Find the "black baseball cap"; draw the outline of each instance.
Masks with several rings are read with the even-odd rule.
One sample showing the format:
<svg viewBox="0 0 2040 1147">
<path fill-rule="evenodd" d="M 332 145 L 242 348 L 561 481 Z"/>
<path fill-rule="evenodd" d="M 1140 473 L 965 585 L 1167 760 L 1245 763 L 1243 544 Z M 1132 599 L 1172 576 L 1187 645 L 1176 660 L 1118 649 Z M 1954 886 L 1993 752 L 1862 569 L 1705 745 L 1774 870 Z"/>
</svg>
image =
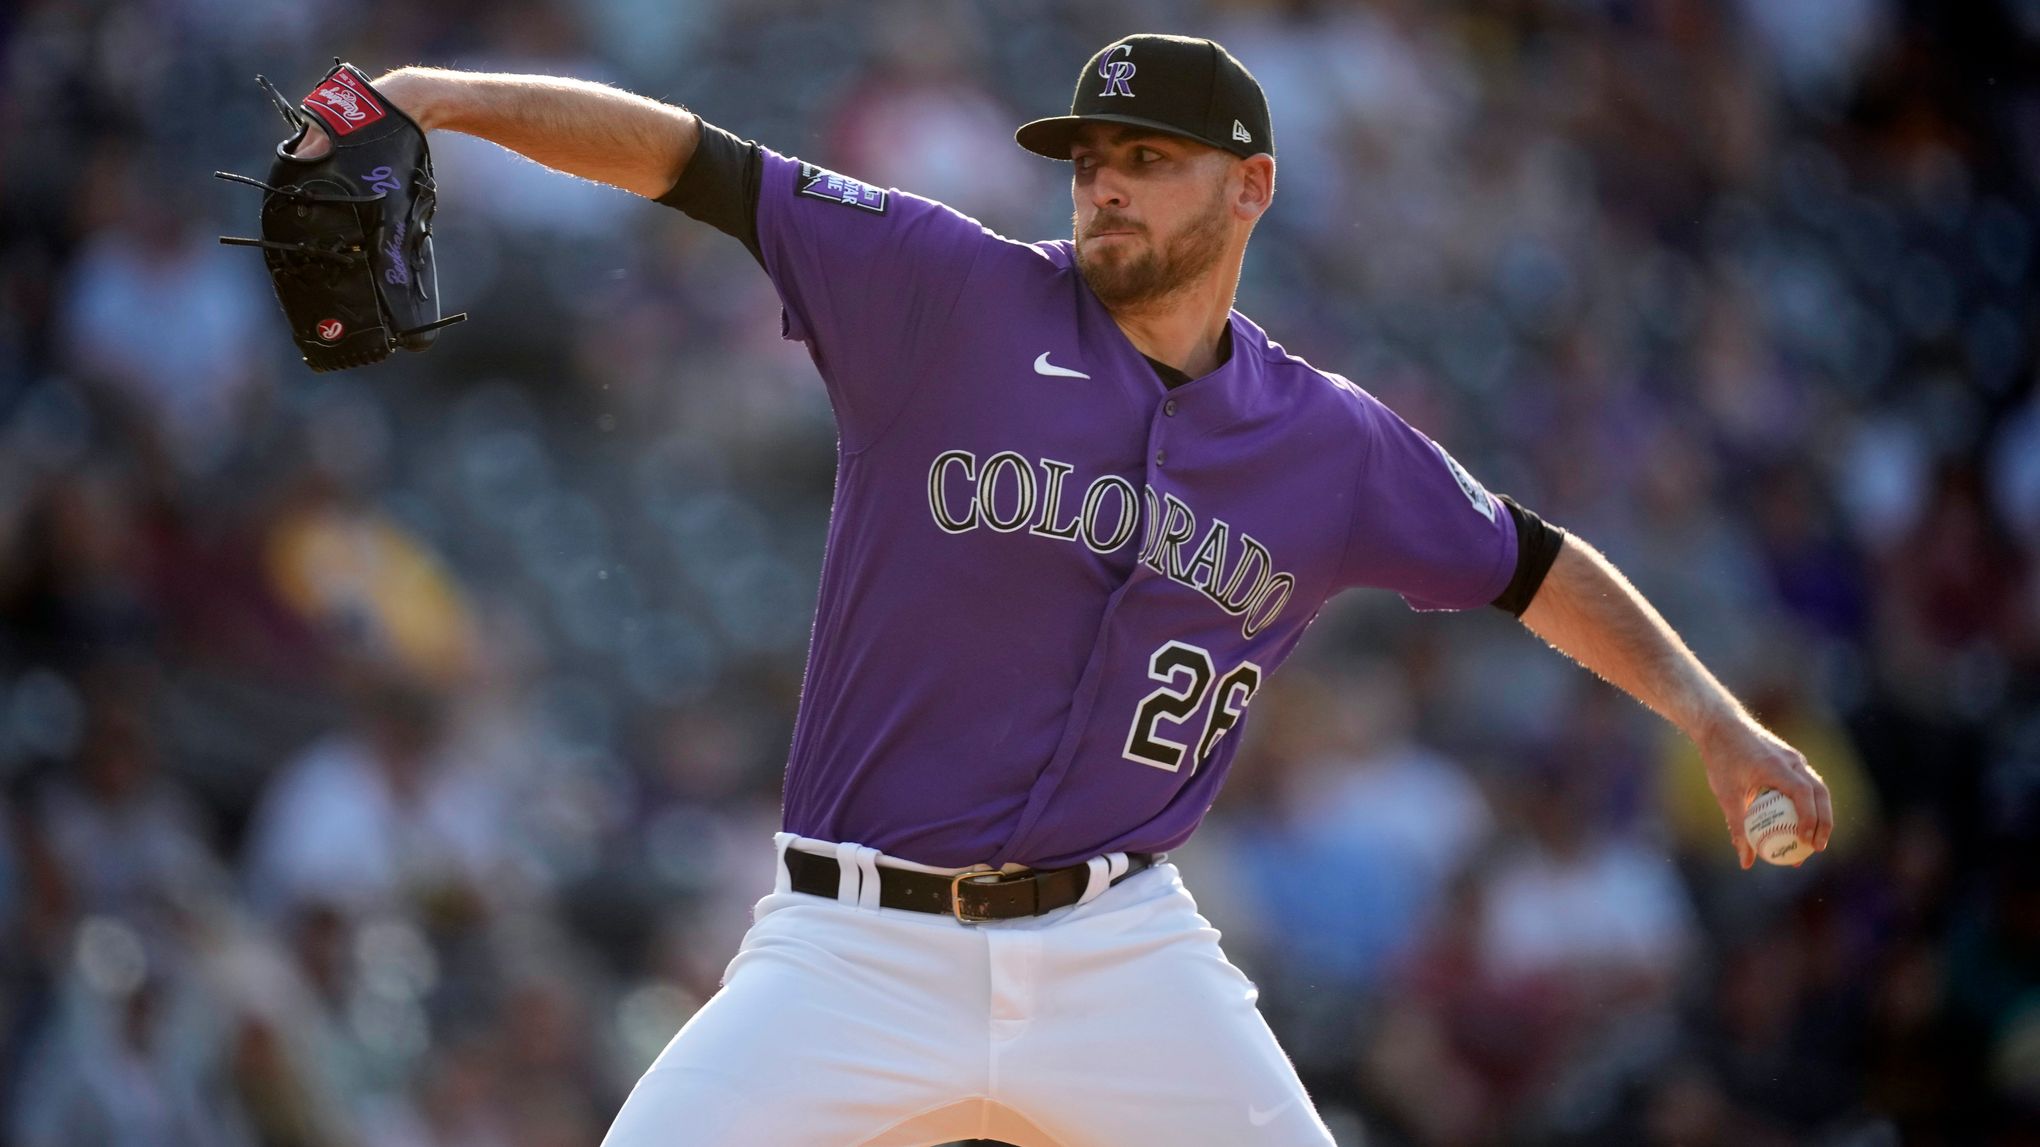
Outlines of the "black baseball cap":
<svg viewBox="0 0 2040 1147">
<path fill-rule="evenodd" d="M 1140 126 L 1194 139 L 1243 157 L 1275 151 L 1269 109 L 1261 87 L 1244 65 L 1213 40 L 1141 33 L 1115 41 L 1094 55 L 1078 78 L 1069 115 L 1033 120 L 1015 131 L 1016 142 L 1025 149 L 1052 159 L 1068 160 L 1070 144 L 1079 124 L 1095 122 Z"/>
</svg>

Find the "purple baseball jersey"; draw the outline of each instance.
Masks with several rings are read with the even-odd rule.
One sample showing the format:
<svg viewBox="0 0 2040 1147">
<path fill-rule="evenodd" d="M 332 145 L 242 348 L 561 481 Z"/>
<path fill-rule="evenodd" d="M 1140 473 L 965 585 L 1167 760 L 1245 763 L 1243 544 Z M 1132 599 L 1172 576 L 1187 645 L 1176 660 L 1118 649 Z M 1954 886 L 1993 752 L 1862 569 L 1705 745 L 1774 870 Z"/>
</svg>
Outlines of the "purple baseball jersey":
<svg viewBox="0 0 2040 1147">
<path fill-rule="evenodd" d="M 756 221 L 761 258 L 784 303 L 786 335 L 808 345 L 839 420 L 839 461 L 811 649 L 786 778 L 784 828 L 809 837 L 862 843 L 919 863 L 1063 865 L 1111 851 L 1164 851 L 1187 839 L 1214 800 L 1238 745 L 1251 702 L 1331 595 L 1349 586 L 1393 589 L 1419 610 L 1485 606 L 1511 582 L 1518 542 L 1511 515 L 1443 451 L 1356 385 L 1290 355 L 1238 311 L 1230 315 L 1231 357 L 1214 372 L 1170 390 L 1086 286 L 1068 242 L 1014 243 L 934 201 L 862 184 L 764 150 Z"/>
</svg>

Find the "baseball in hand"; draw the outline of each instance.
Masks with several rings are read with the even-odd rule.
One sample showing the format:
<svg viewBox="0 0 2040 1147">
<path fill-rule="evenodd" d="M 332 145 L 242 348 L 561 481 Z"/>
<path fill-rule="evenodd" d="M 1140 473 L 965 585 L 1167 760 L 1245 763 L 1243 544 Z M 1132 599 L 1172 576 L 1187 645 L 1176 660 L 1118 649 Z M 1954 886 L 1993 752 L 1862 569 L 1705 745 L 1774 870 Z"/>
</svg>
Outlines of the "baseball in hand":
<svg viewBox="0 0 2040 1147">
<path fill-rule="evenodd" d="M 1746 837 L 1758 857 L 1773 865 L 1795 866 L 1812 853 L 1812 849 L 1799 835 L 1796 809 L 1790 800 L 1778 790 L 1768 788 L 1761 791 L 1747 807 L 1744 824 Z"/>
</svg>

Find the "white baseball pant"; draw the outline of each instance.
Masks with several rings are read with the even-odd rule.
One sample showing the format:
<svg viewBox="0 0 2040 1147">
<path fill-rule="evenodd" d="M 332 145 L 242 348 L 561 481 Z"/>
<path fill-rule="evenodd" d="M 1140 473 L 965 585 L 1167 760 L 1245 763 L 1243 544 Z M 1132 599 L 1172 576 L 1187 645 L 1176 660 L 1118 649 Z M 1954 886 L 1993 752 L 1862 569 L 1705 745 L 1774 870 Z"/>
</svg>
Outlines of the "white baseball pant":
<svg viewBox="0 0 2040 1147">
<path fill-rule="evenodd" d="M 1038 917 L 985 923 L 877 906 L 877 864 L 949 873 L 881 856 L 873 849 L 780 834 L 776 844 L 838 857 L 843 874 L 836 900 L 791 892 L 784 862 L 718 992 L 674 1038 L 634 1088 L 604 1140 L 605 1147 L 915 1147 L 980 1136 L 1027 1147 L 1331 1147 L 1333 1140 L 1255 1005 L 1257 990 L 1226 958 L 1173 865 L 1163 863 L 1107 887 L 1127 867 L 1124 853 L 1096 859 L 1083 901 Z"/>
</svg>

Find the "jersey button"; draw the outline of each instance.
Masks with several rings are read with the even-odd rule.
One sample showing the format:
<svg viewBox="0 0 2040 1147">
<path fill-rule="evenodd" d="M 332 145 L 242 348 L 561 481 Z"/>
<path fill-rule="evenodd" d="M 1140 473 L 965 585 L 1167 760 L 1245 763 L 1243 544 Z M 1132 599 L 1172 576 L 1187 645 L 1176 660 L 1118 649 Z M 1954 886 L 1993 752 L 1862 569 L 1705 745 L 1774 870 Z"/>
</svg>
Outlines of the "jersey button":
<svg viewBox="0 0 2040 1147">
<path fill-rule="evenodd" d="M 1166 460 L 1166 450 L 1157 450 L 1155 457 L 1155 464 L 1159 467 L 1164 465 Z"/>
<path fill-rule="evenodd" d="M 1165 416 L 1175 416 L 1177 407 L 1175 400 L 1169 400 L 1165 402 L 1163 410 Z"/>
</svg>

